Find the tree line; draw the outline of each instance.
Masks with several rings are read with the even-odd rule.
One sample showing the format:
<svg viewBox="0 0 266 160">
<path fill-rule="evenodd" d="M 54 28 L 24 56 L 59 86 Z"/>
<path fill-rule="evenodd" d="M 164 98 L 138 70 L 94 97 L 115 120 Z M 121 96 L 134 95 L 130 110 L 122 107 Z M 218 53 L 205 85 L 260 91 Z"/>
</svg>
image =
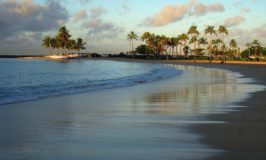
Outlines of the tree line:
<svg viewBox="0 0 266 160">
<path fill-rule="evenodd" d="M 48 36 L 46 36 L 43 40 L 43 44 L 42 44 L 44 48 L 48 48 L 51 55 L 58 54 L 67 54 L 71 51 L 77 51 L 79 54 L 81 50 L 85 50 L 86 49 L 85 44 L 86 46 L 86 42 L 84 42 L 82 38 L 72 39 L 70 38 L 72 37 L 68 29 L 64 26 L 62 26 L 58 31 L 58 32 L 54 37 Z"/>
<path fill-rule="evenodd" d="M 153 33 L 147 32 L 143 33 L 140 37 L 132 30 L 127 36 L 128 41 L 129 39 L 131 51 L 128 52 L 133 54 L 137 53 L 144 54 L 155 58 L 161 57 L 163 54 L 167 60 L 170 57 L 175 57 L 180 56 L 185 57 L 192 56 L 196 62 L 197 57 L 203 56 L 207 56 L 210 61 L 215 58 L 220 59 L 222 63 L 225 61 L 226 57 L 240 58 L 242 54 L 238 45 L 235 39 L 231 39 L 227 45 L 225 39 L 229 34 L 228 29 L 224 26 L 219 26 L 216 30 L 215 26 L 207 26 L 203 32 L 199 32 L 197 25 L 192 25 L 187 32 L 174 37 L 168 37 L 164 35 L 157 35 Z M 260 50 L 263 49 L 260 44 L 259 40 L 255 40 L 248 44 L 250 51 L 248 57 L 255 56 L 256 58 L 260 57 Z M 146 43 L 134 48 L 134 42 L 139 39 Z M 252 47 L 256 52 L 250 52 Z"/>
</svg>

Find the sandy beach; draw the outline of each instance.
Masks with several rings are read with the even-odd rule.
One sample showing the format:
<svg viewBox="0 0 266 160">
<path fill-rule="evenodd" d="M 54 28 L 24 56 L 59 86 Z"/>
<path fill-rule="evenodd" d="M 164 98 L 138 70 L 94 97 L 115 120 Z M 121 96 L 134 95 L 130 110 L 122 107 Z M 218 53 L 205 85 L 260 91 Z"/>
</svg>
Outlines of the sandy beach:
<svg viewBox="0 0 266 160">
<path fill-rule="evenodd" d="M 254 159 L 261 160 L 266 159 L 266 137 L 265 139 L 266 131 L 266 111 L 265 109 L 266 103 L 265 99 L 266 95 L 266 91 L 262 91 L 251 94 L 249 98 L 243 101 L 236 104 L 247 107 L 245 107 L 238 111 L 225 114 L 221 114 L 210 116 L 209 118 L 217 120 L 222 120 L 228 123 L 215 125 L 210 124 L 198 126 L 195 129 L 205 135 L 202 141 L 207 144 L 209 144 L 221 149 L 228 151 L 224 155 L 217 157 L 211 159 Z M 236 64 L 232 63 L 230 64 L 222 65 L 196 64 L 200 66 L 220 68 L 240 73 L 246 77 L 255 79 L 255 84 L 266 85 L 266 64 Z"/>
<path fill-rule="evenodd" d="M 265 66 L 261 65 L 219 64 L 197 63 L 173 61 L 153 61 L 149 62 L 140 60 L 115 59 L 108 60 L 133 62 L 167 64 L 174 64 L 178 69 L 186 71 L 182 76 L 150 83 L 145 83 L 134 86 L 51 98 L 28 102 L 5 105 L 0 107 L 0 159 L 110 159 L 142 159 L 146 160 L 155 159 L 193 159 L 197 160 L 214 159 L 249 159 L 264 160 L 266 156 L 266 140 L 264 136 L 266 134 L 265 91 L 255 92 L 262 89 L 266 84 Z M 245 77 L 241 79 L 239 73 Z M 254 93 L 249 96 L 245 93 Z"/>
<path fill-rule="evenodd" d="M 220 121 L 224 121 L 227 123 L 221 124 L 203 124 L 195 126 L 194 130 L 204 135 L 201 141 L 207 144 L 226 151 L 225 153 L 216 157 L 211 157 L 210 160 L 238 159 L 247 160 L 251 159 L 262 160 L 266 159 L 266 137 L 265 139 L 266 131 L 266 99 L 266 91 L 256 92 L 252 94 L 245 100 L 236 104 L 244 107 L 237 111 L 232 112 L 224 114 L 217 114 L 209 116 L 210 119 Z M 154 63 L 164 63 L 184 65 L 193 66 L 197 66 L 209 68 L 217 68 L 232 71 L 240 74 L 247 78 L 251 78 L 255 80 L 253 83 L 261 85 L 266 86 L 266 62 L 248 62 L 232 61 L 227 62 L 227 64 L 221 65 L 219 61 L 214 62 L 210 64 L 208 61 L 198 61 L 196 64 L 192 61 L 161 61 L 159 62 L 151 62 Z"/>
</svg>

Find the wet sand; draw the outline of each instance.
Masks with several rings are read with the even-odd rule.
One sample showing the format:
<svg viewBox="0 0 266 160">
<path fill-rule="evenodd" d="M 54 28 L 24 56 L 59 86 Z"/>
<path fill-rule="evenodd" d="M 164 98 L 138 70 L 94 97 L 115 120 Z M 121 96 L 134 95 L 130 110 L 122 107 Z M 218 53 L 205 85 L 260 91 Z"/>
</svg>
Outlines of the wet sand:
<svg viewBox="0 0 266 160">
<path fill-rule="evenodd" d="M 223 154 L 209 158 L 207 159 L 214 160 L 231 160 L 235 159 L 248 160 L 252 159 L 261 160 L 266 160 L 266 90 L 253 93 L 247 98 L 243 101 L 235 103 L 236 105 L 245 106 L 236 111 L 231 112 L 224 114 L 215 114 L 207 117 L 211 120 L 218 121 L 223 121 L 227 123 L 213 124 L 205 124 L 195 125 L 192 130 L 202 134 L 201 142 L 203 143 L 225 151 Z M 251 78 L 255 80 L 252 84 L 257 84 L 261 85 L 266 86 L 266 62 L 228 62 L 227 64 L 221 65 L 218 60 L 211 64 L 207 61 L 199 61 L 195 63 L 191 61 L 161 61 L 159 62 L 151 62 L 154 63 L 166 63 L 193 66 L 199 66 L 207 68 L 214 68 L 223 69 L 239 73 L 246 78 Z"/>
<path fill-rule="evenodd" d="M 152 160 L 170 159 L 198 160 L 209 159 L 251 159 L 263 159 L 265 155 L 265 115 L 264 102 L 265 92 L 257 92 L 250 97 L 251 99 L 258 98 L 257 101 L 250 101 L 245 93 L 249 93 L 259 90 L 261 86 L 254 84 L 248 84 L 250 79 L 242 79 L 235 73 L 222 70 L 212 69 L 217 67 L 240 73 L 250 78 L 257 78 L 257 84 L 264 84 L 265 68 L 260 66 L 244 68 L 236 65 L 223 65 L 195 64 L 208 68 L 186 67 L 186 65 L 196 65 L 192 63 L 170 62 L 166 62 L 185 65 L 177 68 L 186 71 L 182 76 L 151 83 L 142 84 L 135 86 L 53 98 L 10 105 L 0 106 L 0 159 L 78 159 L 135 159 Z M 233 103 L 239 101 L 243 103 Z M 245 108 L 239 106 L 249 106 Z"/>
<path fill-rule="evenodd" d="M 212 125 L 214 124 L 206 124 L 194 127 L 197 132 L 198 131 L 204 135 L 202 141 L 206 144 L 208 144 L 217 148 L 227 151 L 227 152 L 219 156 L 210 158 L 211 159 L 220 160 L 229 159 L 236 159 L 249 160 L 247 159 L 266 160 L 266 98 L 266 91 L 256 92 L 250 95 L 250 97 L 241 102 L 236 105 L 247 106 L 238 111 L 232 112 L 225 114 L 221 114 L 213 115 L 209 116 L 209 119 L 226 121 L 225 124 Z M 254 64 L 249 65 L 245 64 L 232 64 L 220 65 L 216 66 L 211 64 L 211 67 L 226 69 L 232 71 L 240 73 L 246 77 L 255 79 L 255 83 L 266 86 L 266 65 Z M 199 64 L 199 66 L 210 67 L 209 64 Z"/>
</svg>

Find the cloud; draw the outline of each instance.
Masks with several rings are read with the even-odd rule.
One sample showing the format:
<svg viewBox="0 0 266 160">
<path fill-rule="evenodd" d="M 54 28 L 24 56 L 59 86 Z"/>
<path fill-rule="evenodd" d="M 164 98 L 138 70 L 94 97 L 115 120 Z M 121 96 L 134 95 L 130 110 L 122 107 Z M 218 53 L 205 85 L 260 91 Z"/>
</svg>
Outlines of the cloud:
<svg viewBox="0 0 266 160">
<path fill-rule="evenodd" d="M 104 15 L 105 12 L 106 14 L 106 9 L 105 9 L 101 7 L 93 7 L 95 8 L 91 8 L 89 11 L 89 13 L 87 13 L 87 11 L 83 9 L 81 9 L 74 14 L 73 17 L 72 16 L 74 22 L 78 22 L 86 20 L 89 18 L 92 19 L 98 18 Z"/>
<path fill-rule="evenodd" d="M 92 0 L 79 0 L 81 4 L 85 4 L 90 2 Z"/>
<path fill-rule="evenodd" d="M 151 17 L 146 18 L 143 23 L 143 25 L 156 27 L 160 26 L 164 26 L 178 21 L 183 19 L 184 17 L 189 16 L 201 16 L 211 12 L 223 12 L 225 9 L 223 5 L 219 3 L 204 4 L 196 1 L 197 0 L 191 0 L 184 4 L 170 5 L 168 5 L 164 6 L 160 12 Z"/>
<path fill-rule="evenodd" d="M 107 13 L 106 9 L 101 7 L 93 7 L 95 8 L 91 8 L 89 12 L 89 19 L 88 19 L 81 24 L 81 28 L 85 31 L 90 39 L 95 39 L 99 40 L 106 39 L 114 38 L 119 35 L 119 33 L 123 32 L 124 30 L 124 28 L 116 25 L 115 23 L 109 22 L 103 19 L 104 14 Z"/>
<path fill-rule="evenodd" d="M 234 6 L 237 7 L 241 6 L 243 3 L 243 1 L 241 0 L 237 0 L 236 2 L 235 0 Z"/>
<path fill-rule="evenodd" d="M 122 16 L 130 12 L 131 10 L 129 6 L 125 4 L 121 6 L 117 11 L 120 16 Z"/>
<path fill-rule="evenodd" d="M 265 46 L 266 44 L 266 30 L 265 26 L 266 24 L 262 24 L 262 25 L 249 29 L 238 28 L 234 28 L 230 30 L 230 37 L 236 39 L 239 45 L 243 48 L 247 42 L 253 41 L 254 39 L 258 39 L 262 44 L 262 46 Z"/>
<path fill-rule="evenodd" d="M 190 9 L 190 4 L 180 4 L 174 6 L 170 5 L 164 6 L 160 12 L 151 17 L 148 17 L 148 18 L 144 20 L 144 25 L 149 26 L 162 26 L 175 22 L 184 18 L 184 16 L 188 14 Z"/>
<path fill-rule="evenodd" d="M 266 38 L 266 27 L 265 29 L 266 24 L 264 24 L 260 26 L 253 29 L 253 32 L 255 36 L 256 39 L 256 37 L 260 38 L 264 38 L 265 39 Z M 266 41 L 264 39 L 264 42 Z"/>
<path fill-rule="evenodd" d="M 233 16 L 235 17 L 231 17 L 224 20 L 224 22 L 225 26 L 229 27 L 233 27 L 241 24 L 245 22 L 246 20 L 244 17 L 240 16 Z"/>
<path fill-rule="evenodd" d="M 27 0 L 17 1 L 13 0 L 9 1 L 8 0 L 0 2 L 0 28 L 1 32 L 0 41 L 8 38 L 13 36 L 17 36 L 22 33 L 27 32 L 43 32 L 55 29 L 56 28 L 66 22 L 68 18 L 68 12 L 61 5 L 54 1 L 49 1 L 44 4 L 38 4 L 31 0 Z"/>
<path fill-rule="evenodd" d="M 84 19 L 88 18 L 88 16 L 87 12 L 83 9 L 80 10 L 75 14 L 73 18 L 74 18 L 74 22 L 76 22 L 84 20 Z"/>
<path fill-rule="evenodd" d="M 97 18 L 96 19 L 92 19 L 87 21 L 84 23 L 83 23 L 82 27 L 88 29 L 88 31 L 87 35 L 92 38 L 102 39 L 107 38 L 112 38 L 116 37 L 120 33 L 124 31 L 125 30 L 121 27 L 115 25 L 114 23 L 102 21 L 104 20 Z"/>
<path fill-rule="evenodd" d="M 240 9 L 240 11 L 243 15 L 245 13 L 249 13 L 250 11 L 250 9 L 246 8 L 245 9 L 244 7 Z"/>
<path fill-rule="evenodd" d="M 223 5 L 219 3 L 215 3 L 207 5 L 201 3 L 197 3 L 199 4 L 196 4 L 192 13 L 192 15 L 200 16 L 203 15 L 207 14 L 209 12 L 223 12 L 225 9 Z"/>
<path fill-rule="evenodd" d="M 0 49 L 1 47 L 0 54 L 33 54 L 31 53 L 38 54 L 44 53 L 46 52 L 41 46 L 42 37 L 42 33 L 30 32 L 23 32 L 15 36 L 9 37 L 8 37 L 3 41 L 0 44 Z M 10 44 L 16 44 L 11 46 L 13 47 L 10 47 Z"/>
<path fill-rule="evenodd" d="M 156 26 L 163 26 L 170 23 L 174 22 L 181 19 L 187 14 L 188 10 L 189 9 L 185 6 L 165 6 L 160 12 L 160 13 L 155 16 L 151 18 L 146 19 L 147 21 L 147 25 Z"/>
<path fill-rule="evenodd" d="M 91 18 L 96 18 L 101 17 L 105 12 L 106 14 L 106 9 L 105 9 L 101 7 L 93 7 L 95 8 L 91 8 L 90 11 Z"/>
</svg>

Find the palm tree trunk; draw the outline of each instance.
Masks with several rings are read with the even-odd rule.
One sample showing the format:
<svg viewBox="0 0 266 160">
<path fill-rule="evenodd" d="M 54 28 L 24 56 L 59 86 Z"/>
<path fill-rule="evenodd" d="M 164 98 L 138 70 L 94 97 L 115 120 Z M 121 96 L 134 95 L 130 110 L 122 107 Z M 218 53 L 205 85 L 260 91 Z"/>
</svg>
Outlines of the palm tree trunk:
<svg viewBox="0 0 266 160">
<path fill-rule="evenodd" d="M 166 60 L 168 60 L 168 54 L 166 49 L 165 53 L 166 51 Z M 170 47 L 170 49 L 171 49 L 171 48 Z"/>
<path fill-rule="evenodd" d="M 179 48 L 179 54 L 182 55 L 182 45 L 180 43 Z"/>
<path fill-rule="evenodd" d="M 194 43 L 194 62 L 196 62 L 196 40 Z"/>
<path fill-rule="evenodd" d="M 131 42 L 131 51 L 134 59 L 135 57 L 135 55 L 133 51 L 134 46 L 133 42 L 134 43 L 132 39 Z"/>
<path fill-rule="evenodd" d="M 134 40 L 132 40 L 132 51 L 134 54 Z"/>
<path fill-rule="evenodd" d="M 175 55 L 174 54 L 174 47 L 172 47 L 172 51 L 171 56 Z"/>
<path fill-rule="evenodd" d="M 177 56 L 178 52 L 178 45 L 176 45 L 176 49 L 175 58 Z"/>
<path fill-rule="evenodd" d="M 248 60 L 250 60 L 251 50 L 251 48 L 249 48 L 249 51 Z"/>
<path fill-rule="evenodd" d="M 221 64 L 224 64 L 225 60 L 225 50 L 224 52 L 225 48 L 223 48 L 221 59 Z M 224 41 L 225 37 L 223 33 L 223 35 L 223 43 L 224 45 Z"/>
<path fill-rule="evenodd" d="M 50 55 L 52 55 L 52 52 L 51 47 L 49 47 Z"/>
<path fill-rule="evenodd" d="M 212 63 L 212 48 L 213 50 L 212 46 L 211 42 L 212 44 L 212 35 L 210 35 L 210 42 L 211 40 L 210 45 L 210 51 L 209 55 L 210 53 L 209 58 L 209 62 Z"/>
</svg>

